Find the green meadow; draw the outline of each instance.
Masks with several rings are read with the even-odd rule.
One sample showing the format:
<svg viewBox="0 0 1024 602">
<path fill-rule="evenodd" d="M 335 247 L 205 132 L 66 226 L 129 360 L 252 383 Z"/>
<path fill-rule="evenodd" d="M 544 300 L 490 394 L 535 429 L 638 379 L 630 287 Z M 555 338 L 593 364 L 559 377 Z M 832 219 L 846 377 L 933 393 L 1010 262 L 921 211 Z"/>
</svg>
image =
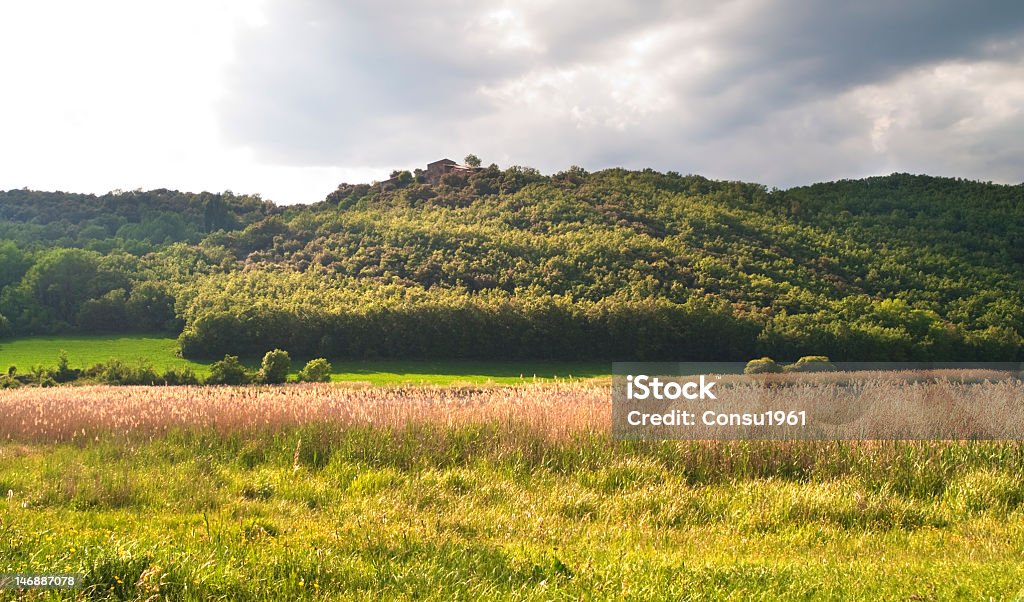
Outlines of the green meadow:
<svg viewBox="0 0 1024 602">
<path fill-rule="evenodd" d="M 525 382 L 603 377 L 611 374 L 611 364 L 606 362 L 500 361 L 447 360 L 442 361 L 390 360 L 332 360 L 332 382 L 365 382 L 376 385 L 403 384 L 444 385 L 463 383 L 478 384 L 490 383 L 512 384 Z M 66 351 L 71 367 L 86 367 L 115 358 L 130 362 L 144 360 L 158 370 L 189 367 L 202 377 L 209 373 L 209 361 L 193 361 L 179 357 L 177 340 L 172 337 L 148 335 L 30 337 L 0 341 L 0 370 L 13 365 L 22 373 L 34 366 L 55 367 L 59 351 Z M 250 368 L 258 368 L 260 357 L 242 358 Z M 293 359 L 293 373 L 303 366 L 304 359 Z"/>
<path fill-rule="evenodd" d="M 888 444 L 872 448 L 853 443 L 796 444 L 613 443 L 600 436 L 553 442 L 496 427 L 439 428 L 430 432 L 308 427 L 258 435 L 180 433 L 141 444 L 109 439 L 74 445 L 0 445 L 0 488 L 11 493 L 0 504 L 0 571 L 63 571 L 84 574 L 86 598 L 117 600 L 466 600 L 489 599 L 540 600 L 600 599 L 661 600 L 1015 600 L 1024 590 L 1024 487 L 1020 444 Z M 73 597 L 52 592 L 33 599 Z"/>
</svg>

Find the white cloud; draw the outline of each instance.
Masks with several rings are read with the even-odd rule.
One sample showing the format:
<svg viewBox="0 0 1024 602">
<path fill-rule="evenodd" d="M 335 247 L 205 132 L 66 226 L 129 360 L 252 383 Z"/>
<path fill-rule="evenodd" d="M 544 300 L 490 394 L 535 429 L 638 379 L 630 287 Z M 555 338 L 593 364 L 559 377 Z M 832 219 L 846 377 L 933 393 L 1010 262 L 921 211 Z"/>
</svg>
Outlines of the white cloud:
<svg viewBox="0 0 1024 602">
<path fill-rule="evenodd" d="M 1024 181 L 1024 169 L 1019 160 L 1024 148 L 1024 61 L 1014 63 L 979 61 L 970 63 L 950 62 L 914 70 L 882 83 L 859 87 L 840 97 L 839 102 L 862 114 L 874 124 L 871 134 L 872 150 L 891 168 L 931 172 L 940 175 L 978 174 L 982 177 L 1012 182 Z"/>
<path fill-rule="evenodd" d="M 262 18 L 260 3 L 223 0 L 181 0 L 174 2 L 93 1 L 31 1 L 0 4 L 0 55 L 10 58 L 0 63 L 0 80 L 5 82 L 0 107 L 0 188 L 31 188 L 100 192 L 118 188 L 232 189 L 292 202 L 319 200 L 341 180 L 360 180 L 381 175 L 376 170 L 318 166 L 289 167 L 263 164 L 243 145 L 228 144 L 221 134 L 216 104 L 226 93 L 224 73 L 233 62 L 245 59 L 235 55 L 235 36 L 241 27 L 260 27 Z"/>
<path fill-rule="evenodd" d="M 613 166 L 653 167 L 781 186 L 894 171 L 914 171 L 1014 182 L 1021 181 L 1022 87 L 1024 83 L 1024 4 L 991 0 L 976 6 L 948 0 L 821 5 L 795 0 L 733 0 L 725 2 L 530 0 L 484 4 L 461 0 L 430 4 L 396 0 L 184 0 L 172 2 L 42 0 L 0 4 L 0 75 L 6 87 L 0 101 L 0 186 L 85 191 L 160 187 L 258 192 L 281 202 L 321 200 L 337 183 L 376 180 L 395 167 L 413 168 L 435 158 L 475 152 L 487 162 L 527 164 L 551 172 L 577 163 L 591 169 Z"/>
</svg>

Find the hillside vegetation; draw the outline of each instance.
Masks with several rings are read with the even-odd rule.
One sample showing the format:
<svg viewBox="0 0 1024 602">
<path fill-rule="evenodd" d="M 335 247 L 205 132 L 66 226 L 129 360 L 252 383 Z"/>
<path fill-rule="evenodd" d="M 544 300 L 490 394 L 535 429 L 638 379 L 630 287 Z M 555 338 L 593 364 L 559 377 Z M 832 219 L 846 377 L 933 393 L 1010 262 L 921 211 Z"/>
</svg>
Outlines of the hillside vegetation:
<svg viewBox="0 0 1024 602">
<path fill-rule="evenodd" d="M 0 194 L 0 328 L 8 335 L 134 331 L 177 333 L 186 358 L 260 354 L 278 346 L 299 356 L 360 357 L 743 360 L 762 355 L 784 358 L 823 353 L 837 360 L 1013 360 L 1021 358 L 1024 306 L 1024 187 L 901 174 L 782 190 L 676 174 L 615 169 L 590 174 L 576 167 L 548 177 L 528 168 L 492 166 L 471 175 L 451 174 L 434 186 L 405 173 L 384 185 L 342 185 L 319 204 L 281 208 L 255 197 L 157 191 L 83 195 L 15 190 Z"/>
</svg>

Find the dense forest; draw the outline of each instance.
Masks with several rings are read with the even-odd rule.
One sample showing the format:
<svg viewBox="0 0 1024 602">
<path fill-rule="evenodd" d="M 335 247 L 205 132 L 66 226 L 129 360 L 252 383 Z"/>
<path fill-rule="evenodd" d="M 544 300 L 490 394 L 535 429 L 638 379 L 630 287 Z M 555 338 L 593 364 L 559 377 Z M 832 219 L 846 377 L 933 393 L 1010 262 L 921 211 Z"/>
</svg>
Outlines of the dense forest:
<svg viewBox="0 0 1024 602">
<path fill-rule="evenodd" d="M 591 173 L 575 167 L 548 177 L 526 167 L 493 167 L 445 175 L 438 184 L 426 184 L 422 173 L 399 172 L 384 184 L 341 185 L 316 205 L 280 207 L 254 196 L 167 191 L 118 191 L 101 196 L 16 190 L 0 192 L 0 336 L 131 331 L 177 333 L 185 357 L 254 356 L 277 346 L 301 357 L 375 357 L 738 360 L 764 355 L 785 359 L 820 353 L 838 360 L 1021 360 L 1024 328 L 1024 187 L 903 174 L 777 190 L 750 183 L 715 181 L 692 175 L 613 169 Z"/>
</svg>

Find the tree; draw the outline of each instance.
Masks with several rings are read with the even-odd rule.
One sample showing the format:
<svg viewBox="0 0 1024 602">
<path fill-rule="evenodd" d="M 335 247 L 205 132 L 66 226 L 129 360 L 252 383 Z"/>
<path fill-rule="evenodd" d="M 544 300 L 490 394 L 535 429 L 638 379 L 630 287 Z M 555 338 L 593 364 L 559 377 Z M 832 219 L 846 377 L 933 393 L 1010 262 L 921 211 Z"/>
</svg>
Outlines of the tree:
<svg viewBox="0 0 1024 602">
<path fill-rule="evenodd" d="M 397 188 L 403 188 L 408 186 L 415 181 L 413 174 L 407 170 L 395 170 L 390 173 L 390 178 Z"/>
<path fill-rule="evenodd" d="M 98 298 L 85 301 L 78 312 L 77 321 L 79 328 L 85 332 L 114 332 L 130 329 L 130 324 L 126 319 L 125 302 L 127 293 L 122 289 L 115 289 Z"/>
<path fill-rule="evenodd" d="M 291 362 L 288 352 L 279 349 L 275 349 L 266 353 L 262 361 L 261 367 L 257 375 L 257 381 L 264 384 L 280 384 L 286 382 L 288 373 L 291 366 Z"/>
<path fill-rule="evenodd" d="M 4 241 L 0 243 L 0 288 L 13 284 L 19 281 L 30 266 L 31 262 L 27 254 L 23 252 L 11 241 Z"/>
<path fill-rule="evenodd" d="M 55 249 L 42 255 L 28 271 L 21 283 L 39 304 L 53 310 L 58 319 L 70 322 L 74 320 L 81 304 L 86 300 L 107 291 L 96 291 L 96 282 L 99 271 L 100 254 L 78 249 Z"/>
<path fill-rule="evenodd" d="M 465 165 L 472 167 L 481 167 L 481 159 L 474 154 L 468 154 L 464 159 Z"/>
<path fill-rule="evenodd" d="M 56 370 L 52 371 L 51 376 L 57 383 L 63 383 L 72 382 L 80 376 L 82 370 L 70 368 L 68 355 L 65 350 L 61 349 L 58 355 L 58 364 Z M 14 377 L 9 368 L 9 376 Z"/>
<path fill-rule="evenodd" d="M 228 208 L 222 196 L 219 195 L 208 198 L 204 204 L 204 227 L 206 232 L 213 232 L 222 229 L 227 229 L 232 226 Z"/>
<path fill-rule="evenodd" d="M 210 375 L 206 380 L 206 384 L 221 385 L 241 385 L 251 382 L 252 377 L 248 370 L 241 364 L 237 356 L 225 355 L 223 359 L 212 364 Z"/>
<path fill-rule="evenodd" d="M 309 361 L 298 373 L 297 378 L 298 382 L 329 382 L 332 369 L 331 365 L 325 358 L 318 358 Z"/>
<path fill-rule="evenodd" d="M 125 305 L 127 319 L 133 329 L 146 332 L 169 331 L 175 329 L 174 299 L 168 292 L 166 287 L 159 283 L 146 281 L 141 283 L 134 287 Z"/>
</svg>

